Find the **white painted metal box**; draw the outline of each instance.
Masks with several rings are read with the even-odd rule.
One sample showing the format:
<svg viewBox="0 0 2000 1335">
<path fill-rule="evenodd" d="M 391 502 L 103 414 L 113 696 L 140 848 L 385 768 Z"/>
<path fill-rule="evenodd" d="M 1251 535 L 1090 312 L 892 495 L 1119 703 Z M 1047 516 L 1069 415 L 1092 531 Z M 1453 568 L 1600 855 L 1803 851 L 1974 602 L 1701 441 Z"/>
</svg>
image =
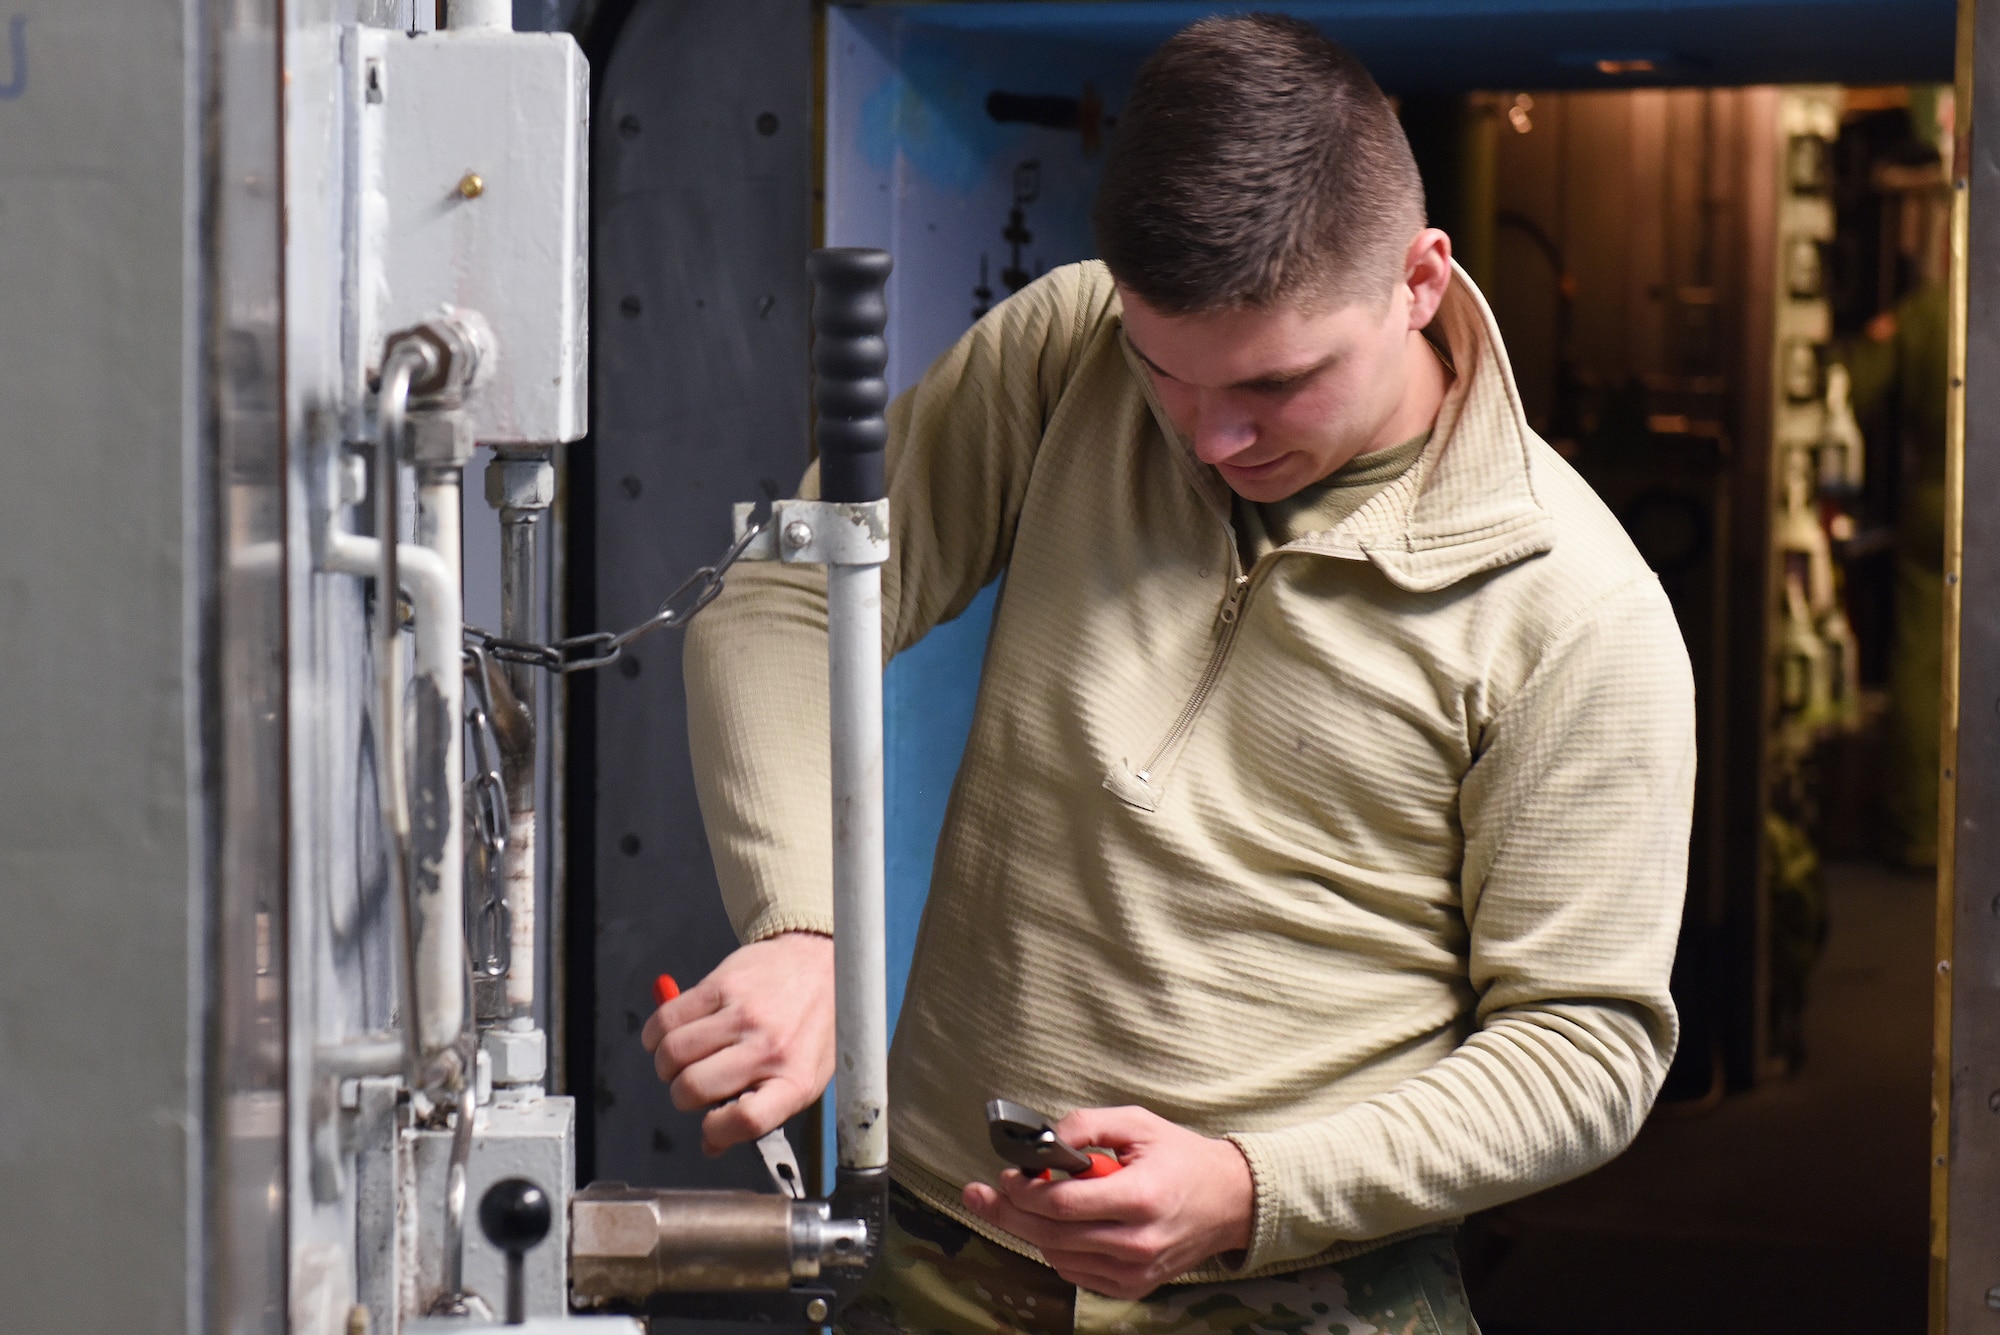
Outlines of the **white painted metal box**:
<svg viewBox="0 0 2000 1335">
<path fill-rule="evenodd" d="M 351 311 L 357 354 L 351 363 L 365 377 L 379 370 L 385 336 L 449 309 L 476 311 L 494 336 L 467 407 L 473 438 L 483 443 L 544 443 L 579 439 L 586 426 L 588 66 L 574 40 L 566 34 L 359 29 L 349 91 L 361 183 L 352 222 L 359 236 Z"/>
</svg>

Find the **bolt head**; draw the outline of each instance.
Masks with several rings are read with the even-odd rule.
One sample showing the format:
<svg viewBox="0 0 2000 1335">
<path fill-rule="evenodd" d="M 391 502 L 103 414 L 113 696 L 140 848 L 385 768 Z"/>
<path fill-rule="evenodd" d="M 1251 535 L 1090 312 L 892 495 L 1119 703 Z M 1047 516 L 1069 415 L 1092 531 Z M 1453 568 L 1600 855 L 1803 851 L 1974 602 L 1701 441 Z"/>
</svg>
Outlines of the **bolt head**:
<svg viewBox="0 0 2000 1335">
<path fill-rule="evenodd" d="M 824 1299 L 814 1298 L 807 1303 L 806 1314 L 808 1320 L 816 1323 L 826 1321 L 828 1314 L 828 1307 Z M 1989 1303 L 1991 1299 L 1989 1294 Z"/>
<path fill-rule="evenodd" d="M 812 541 L 813 531 L 809 524 L 802 520 L 792 520 L 783 527 L 782 536 L 785 546 L 795 550 L 803 548 Z"/>
</svg>

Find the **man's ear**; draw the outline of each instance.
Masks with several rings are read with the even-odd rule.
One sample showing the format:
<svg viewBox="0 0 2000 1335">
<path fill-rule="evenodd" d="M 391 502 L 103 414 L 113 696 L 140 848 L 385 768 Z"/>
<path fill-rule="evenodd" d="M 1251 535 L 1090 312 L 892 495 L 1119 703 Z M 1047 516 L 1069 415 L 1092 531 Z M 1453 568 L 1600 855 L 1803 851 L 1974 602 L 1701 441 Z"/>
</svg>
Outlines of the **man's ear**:
<svg viewBox="0 0 2000 1335">
<path fill-rule="evenodd" d="M 1426 227 L 1415 236 L 1406 251 L 1404 280 L 1411 294 L 1410 328 L 1416 330 L 1427 327 L 1435 317 L 1451 279 L 1451 240 L 1443 230 Z"/>
</svg>

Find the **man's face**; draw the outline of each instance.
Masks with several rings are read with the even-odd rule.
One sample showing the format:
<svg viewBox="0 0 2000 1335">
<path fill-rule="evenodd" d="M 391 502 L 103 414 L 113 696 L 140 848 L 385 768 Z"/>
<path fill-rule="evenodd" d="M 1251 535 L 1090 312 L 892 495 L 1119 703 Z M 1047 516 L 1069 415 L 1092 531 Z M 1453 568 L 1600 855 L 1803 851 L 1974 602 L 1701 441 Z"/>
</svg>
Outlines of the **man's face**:
<svg viewBox="0 0 2000 1335">
<path fill-rule="evenodd" d="M 1360 453 L 1400 442 L 1381 438 L 1402 403 L 1408 378 L 1413 298 L 1410 286 L 1397 282 L 1386 296 L 1323 311 L 1291 304 L 1171 316 L 1152 309 L 1132 293 L 1121 290 L 1126 335 L 1149 371 L 1160 405 L 1203 462 L 1213 466 L 1234 492 L 1253 502 L 1279 501 L 1332 473 Z"/>
</svg>

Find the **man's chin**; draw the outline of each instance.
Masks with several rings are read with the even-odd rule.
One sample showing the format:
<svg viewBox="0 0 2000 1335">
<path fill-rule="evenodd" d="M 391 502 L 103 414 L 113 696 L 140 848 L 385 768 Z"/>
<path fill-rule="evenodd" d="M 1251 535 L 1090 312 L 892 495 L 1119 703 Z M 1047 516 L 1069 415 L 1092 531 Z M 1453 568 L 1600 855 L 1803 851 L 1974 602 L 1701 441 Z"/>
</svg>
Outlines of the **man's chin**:
<svg viewBox="0 0 2000 1335">
<path fill-rule="evenodd" d="M 1300 490 L 1308 483 L 1290 459 L 1279 459 L 1271 470 L 1244 470 L 1217 465 L 1217 472 L 1234 493 L 1251 503 L 1266 504 L 1286 499 Z"/>
</svg>

